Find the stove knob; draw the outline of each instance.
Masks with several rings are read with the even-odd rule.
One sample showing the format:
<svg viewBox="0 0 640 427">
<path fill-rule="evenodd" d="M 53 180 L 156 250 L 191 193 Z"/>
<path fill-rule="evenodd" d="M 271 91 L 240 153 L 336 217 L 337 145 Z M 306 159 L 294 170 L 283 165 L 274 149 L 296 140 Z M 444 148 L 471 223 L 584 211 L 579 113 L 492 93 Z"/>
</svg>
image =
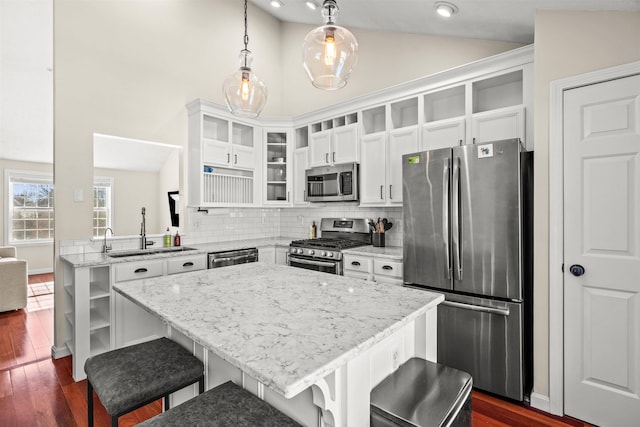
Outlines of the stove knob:
<svg viewBox="0 0 640 427">
<path fill-rule="evenodd" d="M 323 257 L 327 255 L 327 252 L 323 251 L 320 253 L 320 256 L 324 256 Z"/>
<path fill-rule="evenodd" d="M 315 253 L 315 251 L 313 250 L 309 250 L 308 253 L 310 255 L 314 255 Z"/>
<path fill-rule="evenodd" d="M 333 252 L 329 252 L 327 253 L 328 257 L 334 257 L 334 253 Z"/>
<path fill-rule="evenodd" d="M 297 252 L 296 248 L 290 248 L 290 253 L 295 254 Z"/>
<path fill-rule="evenodd" d="M 303 249 L 299 248 L 297 251 L 298 254 L 303 254 Z"/>
</svg>

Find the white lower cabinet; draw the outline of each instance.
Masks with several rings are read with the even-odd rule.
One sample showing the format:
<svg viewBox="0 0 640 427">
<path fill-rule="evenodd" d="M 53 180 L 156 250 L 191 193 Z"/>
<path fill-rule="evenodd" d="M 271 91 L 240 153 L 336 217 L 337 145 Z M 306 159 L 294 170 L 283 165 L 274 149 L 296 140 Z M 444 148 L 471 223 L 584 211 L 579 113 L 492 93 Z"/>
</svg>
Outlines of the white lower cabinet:
<svg viewBox="0 0 640 427">
<path fill-rule="evenodd" d="M 72 374 L 76 382 L 85 378 L 84 363 L 91 356 L 113 349 L 158 337 L 164 336 L 164 325 L 155 317 L 111 289 L 113 283 L 206 269 L 206 254 L 194 254 L 194 255 L 154 259 L 88 267 L 75 267 L 65 262 L 64 286 L 65 292 L 65 327 L 66 345 L 72 355 Z"/>
<path fill-rule="evenodd" d="M 398 285 L 403 285 L 403 263 L 401 258 L 394 258 L 371 255 L 366 255 L 344 254 L 344 276 L 363 279 L 379 283 L 384 283 Z"/>
<path fill-rule="evenodd" d="M 275 245 L 271 247 L 263 247 L 259 248 L 259 261 L 272 264 L 286 265 L 286 259 L 288 251 L 288 245 L 287 247 Z"/>
</svg>

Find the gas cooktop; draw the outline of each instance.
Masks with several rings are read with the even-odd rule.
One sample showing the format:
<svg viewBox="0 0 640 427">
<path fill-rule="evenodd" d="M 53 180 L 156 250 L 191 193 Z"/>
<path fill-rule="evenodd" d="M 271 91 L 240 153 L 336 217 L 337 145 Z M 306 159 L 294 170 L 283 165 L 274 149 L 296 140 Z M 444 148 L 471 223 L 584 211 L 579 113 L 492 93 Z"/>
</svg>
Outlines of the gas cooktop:
<svg viewBox="0 0 640 427">
<path fill-rule="evenodd" d="M 318 238 L 316 239 L 305 239 L 293 241 L 290 244 L 290 246 L 295 247 L 309 247 L 329 249 L 335 250 L 339 250 L 362 246 L 366 245 L 367 243 L 363 241 L 359 240 L 348 239 L 326 238 Z"/>
</svg>

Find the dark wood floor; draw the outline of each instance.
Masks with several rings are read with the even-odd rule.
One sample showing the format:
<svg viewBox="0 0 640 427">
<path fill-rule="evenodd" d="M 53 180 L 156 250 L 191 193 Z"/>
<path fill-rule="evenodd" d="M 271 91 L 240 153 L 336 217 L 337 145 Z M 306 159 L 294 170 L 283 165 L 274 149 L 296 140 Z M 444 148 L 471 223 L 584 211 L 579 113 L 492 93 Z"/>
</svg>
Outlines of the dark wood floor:
<svg viewBox="0 0 640 427">
<path fill-rule="evenodd" d="M 87 426 L 86 381 L 74 382 L 71 373 L 71 357 L 66 357 L 55 360 L 51 358 L 50 351 L 53 341 L 53 309 L 31 312 L 23 310 L 0 313 L 0 426 L 7 427 L 48 426 Z M 480 392 L 473 391 L 473 427 L 513 426 L 518 427 L 549 426 L 560 427 L 588 425 L 572 419 L 555 417 L 525 406 L 511 403 Z M 161 412 L 161 405 L 159 401 L 120 418 L 120 426 L 132 426 Z M 109 416 L 95 397 L 96 426 L 110 426 Z M 30 276 L 30 283 L 52 280 L 51 275 Z"/>
</svg>

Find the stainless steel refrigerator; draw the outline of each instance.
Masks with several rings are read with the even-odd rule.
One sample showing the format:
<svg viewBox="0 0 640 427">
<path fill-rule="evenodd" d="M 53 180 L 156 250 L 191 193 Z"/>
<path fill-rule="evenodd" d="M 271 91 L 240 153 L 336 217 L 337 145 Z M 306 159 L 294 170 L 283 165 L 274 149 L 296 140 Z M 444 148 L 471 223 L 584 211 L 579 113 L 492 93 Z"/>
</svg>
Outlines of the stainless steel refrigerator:
<svg viewBox="0 0 640 427">
<path fill-rule="evenodd" d="M 438 362 L 471 373 L 476 388 L 521 401 L 530 393 L 532 380 L 532 153 L 524 151 L 519 140 L 515 139 L 407 154 L 403 156 L 403 222 L 404 284 L 445 293 L 445 301 L 438 307 Z"/>
</svg>

